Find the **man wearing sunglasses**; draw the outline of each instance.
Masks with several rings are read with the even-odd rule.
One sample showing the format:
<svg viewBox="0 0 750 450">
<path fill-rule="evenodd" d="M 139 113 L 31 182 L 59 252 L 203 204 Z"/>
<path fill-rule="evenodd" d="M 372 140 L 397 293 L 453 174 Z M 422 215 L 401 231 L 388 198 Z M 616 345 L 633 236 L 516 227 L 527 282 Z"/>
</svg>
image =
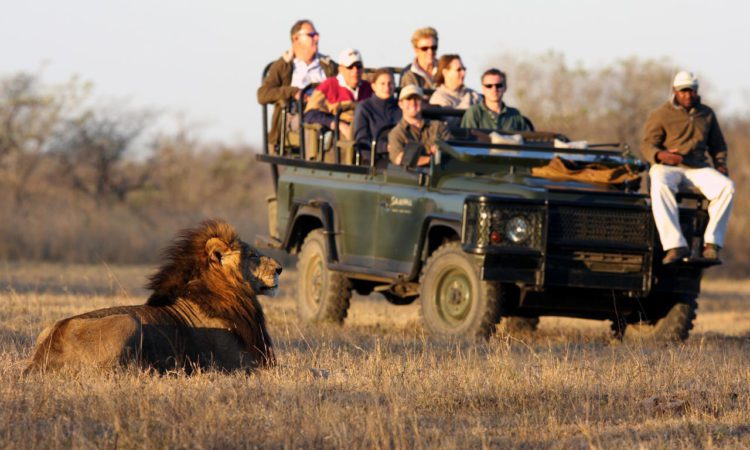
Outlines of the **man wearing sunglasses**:
<svg viewBox="0 0 750 450">
<path fill-rule="evenodd" d="M 358 50 L 350 48 L 342 51 L 339 56 L 338 76 L 327 79 L 317 87 L 310 98 L 305 109 L 305 123 L 319 123 L 332 130 L 335 128 L 335 115 L 342 110 L 339 123 L 340 136 L 344 139 L 351 139 L 351 124 L 356 103 L 371 97 L 373 93 L 371 85 L 367 80 L 363 80 L 364 69 L 361 55 Z"/>
<path fill-rule="evenodd" d="M 517 109 L 506 105 L 503 101 L 503 96 L 507 89 L 507 78 L 505 73 L 495 67 L 484 72 L 481 78 L 483 100 L 469 108 L 464 114 L 460 124 L 462 128 L 477 128 L 511 132 L 532 131 L 528 123 Z"/>
<path fill-rule="evenodd" d="M 437 61 L 438 33 L 433 27 L 425 27 L 415 31 L 411 40 L 415 53 L 415 57 L 414 61 L 403 69 L 400 84 L 402 87 L 413 83 L 423 89 L 435 89 L 435 77 L 437 70 Z"/>
<path fill-rule="evenodd" d="M 283 53 L 281 57 L 272 64 L 261 86 L 256 93 L 260 104 L 270 104 L 284 101 L 291 98 L 299 99 L 302 94 L 301 89 L 312 83 L 319 83 L 330 77 L 335 76 L 337 72 L 337 66 L 329 57 L 318 53 L 319 35 L 311 21 L 304 19 L 296 22 L 291 29 L 291 35 L 292 49 Z M 279 143 L 279 121 L 281 108 L 274 108 L 272 120 L 272 128 L 269 134 L 269 142 L 272 147 Z"/>
<path fill-rule="evenodd" d="M 712 109 L 702 103 L 698 91 L 699 81 L 691 72 L 681 71 L 674 76 L 671 99 L 652 112 L 645 123 L 641 148 L 643 154 L 652 164 L 649 174 L 653 215 L 665 254 L 662 264 L 673 264 L 690 255 L 686 241 L 681 231 L 679 217 L 679 207 L 675 199 L 675 194 L 681 186 L 697 187 L 709 201 L 708 211 L 709 219 L 704 235 L 703 258 L 710 260 L 718 260 L 733 202 L 734 184 L 728 177 L 727 158 L 728 150 L 716 117 Z"/>
</svg>

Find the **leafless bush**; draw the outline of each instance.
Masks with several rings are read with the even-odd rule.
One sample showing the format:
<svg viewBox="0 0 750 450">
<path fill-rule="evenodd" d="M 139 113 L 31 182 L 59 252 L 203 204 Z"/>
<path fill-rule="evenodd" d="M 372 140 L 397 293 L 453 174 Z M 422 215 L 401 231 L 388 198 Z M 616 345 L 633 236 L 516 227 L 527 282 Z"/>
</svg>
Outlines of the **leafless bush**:
<svg viewBox="0 0 750 450">
<path fill-rule="evenodd" d="M 13 192 L 13 200 L 17 208 L 22 207 L 36 171 L 42 163 L 49 146 L 65 113 L 77 106 L 87 91 L 87 86 L 74 79 L 64 86 L 42 86 L 37 76 L 26 73 L 20 73 L 0 80 L 0 174 L 4 187 Z"/>
<path fill-rule="evenodd" d="M 90 109 L 77 117 L 64 121 L 53 146 L 52 152 L 58 158 L 60 179 L 75 190 L 90 198 L 100 207 L 113 202 L 123 202 L 130 193 L 141 188 L 148 182 L 151 171 L 151 161 L 136 163 L 128 158 L 132 153 L 152 115 L 143 111 L 123 111 L 111 109 Z"/>
</svg>

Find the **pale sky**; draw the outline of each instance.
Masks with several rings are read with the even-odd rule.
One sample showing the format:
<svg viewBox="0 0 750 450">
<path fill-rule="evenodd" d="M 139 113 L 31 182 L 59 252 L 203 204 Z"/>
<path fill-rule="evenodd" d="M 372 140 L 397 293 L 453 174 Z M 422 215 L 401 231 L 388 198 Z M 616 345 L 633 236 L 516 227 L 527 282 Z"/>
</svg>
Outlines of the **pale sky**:
<svg viewBox="0 0 750 450">
<path fill-rule="evenodd" d="M 45 83 L 61 83 L 76 75 L 94 84 L 94 97 L 103 101 L 126 100 L 129 105 L 157 108 L 168 113 L 183 114 L 203 138 L 261 146 L 260 109 L 255 99 L 263 67 L 289 47 L 289 28 L 299 18 L 312 19 L 321 35 L 320 51 L 335 57 L 345 47 L 359 48 L 367 66 L 405 66 L 413 57 L 409 39 L 415 28 L 430 25 L 440 31 L 440 53 L 459 53 L 468 69 L 467 84 L 477 89 L 479 75 L 494 56 L 510 53 L 531 55 L 553 50 L 565 55 L 567 61 L 593 68 L 633 55 L 644 58 L 669 57 L 679 67 L 694 71 L 710 90 L 701 90 L 707 105 L 721 103 L 726 111 L 750 111 L 750 60 L 746 46 L 750 41 L 750 3 L 741 1 L 654 0 L 506 1 L 469 0 L 449 3 L 393 1 L 389 0 L 357 2 L 329 1 L 151 0 L 6 0 L 0 20 L 0 77 L 21 71 L 40 72 Z"/>
</svg>

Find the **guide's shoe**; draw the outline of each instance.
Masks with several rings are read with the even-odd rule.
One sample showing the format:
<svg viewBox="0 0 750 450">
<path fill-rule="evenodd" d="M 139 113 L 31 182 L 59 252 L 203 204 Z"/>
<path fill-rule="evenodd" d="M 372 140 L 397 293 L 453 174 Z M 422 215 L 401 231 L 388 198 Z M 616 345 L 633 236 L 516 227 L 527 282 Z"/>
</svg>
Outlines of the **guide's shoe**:
<svg viewBox="0 0 750 450">
<path fill-rule="evenodd" d="M 668 250 L 665 255 L 662 261 L 662 265 L 667 265 L 675 263 L 679 261 L 688 256 L 690 253 L 687 247 L 679 247 L 673 248 Z"/>
<path fill-rule="evenodd" d="M 702 258 L 713 261 L 719 261 L 719 255 L 721 247 L 715 244 L 707 243 L 704 247 L 702 253 Z"/>
</svg>

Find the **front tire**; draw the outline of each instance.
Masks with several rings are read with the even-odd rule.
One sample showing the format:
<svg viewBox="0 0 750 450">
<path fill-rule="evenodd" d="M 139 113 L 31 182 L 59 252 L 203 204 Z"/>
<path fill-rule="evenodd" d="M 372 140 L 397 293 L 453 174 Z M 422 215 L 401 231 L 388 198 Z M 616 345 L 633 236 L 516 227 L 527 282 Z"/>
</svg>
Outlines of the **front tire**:
<svg viewBox="0 0 750 450">
<path fill-rule="evenodd" d="M 420 296 L 422 317 L 425 328 L 432 334 L 440 336 L 460 336 L 486 339 L 494 332 L 501 315 L 501 284 L 481 280 L 476 262 L 473 257 L 465 253 L 457 242 L 451 242 L 440 247 L 428 259 L 421 276 Z"/>
<path fill-rule="evenodd" d="M 351 295 L 351 282 L 342 274 L 327 268 L 327 249 L 322 229 L 316 229 L 307 235 L 302 246 L 297 264 L 298 274 L 297 310 L 300 321 L 311 323 L 334 323 L 341 324 L 347 316 Z"/>
<path fill-rule="evenodd" d="M 695 296 L 689 295 L 676 296 L 662 311 L 651 312 L 651 317 L 636 317 L 629 321 L 624 330 L 624 339 L 632 341 L 673 342 L 683 341 L 688 338 L 690 331 L 693 327 L 693 323 L 696 317 L 697 302 Z"/>
</svg>

